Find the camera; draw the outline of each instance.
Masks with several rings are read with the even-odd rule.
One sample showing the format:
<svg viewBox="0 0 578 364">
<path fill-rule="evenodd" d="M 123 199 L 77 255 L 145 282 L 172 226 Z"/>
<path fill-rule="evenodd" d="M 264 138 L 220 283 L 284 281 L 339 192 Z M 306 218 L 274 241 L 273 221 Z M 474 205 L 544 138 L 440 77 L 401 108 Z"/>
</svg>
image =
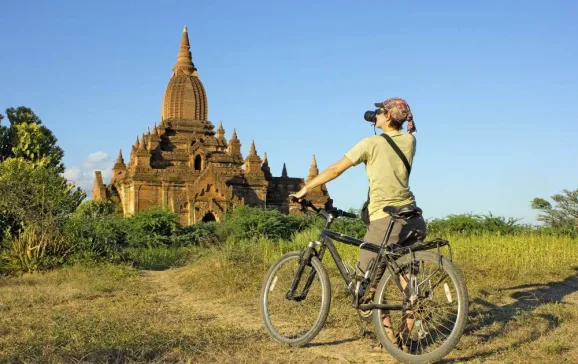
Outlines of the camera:
<svg viewBox="0 0 578 364">
<path fill-rule="evenodd" d="M 373 111 L 366 111 L 364 115 L 364 119 L 369 122 L 376 123 L 376 118 L 377 114 L 381 111 L 378 109 L 377 109 Z"/>
</svg>

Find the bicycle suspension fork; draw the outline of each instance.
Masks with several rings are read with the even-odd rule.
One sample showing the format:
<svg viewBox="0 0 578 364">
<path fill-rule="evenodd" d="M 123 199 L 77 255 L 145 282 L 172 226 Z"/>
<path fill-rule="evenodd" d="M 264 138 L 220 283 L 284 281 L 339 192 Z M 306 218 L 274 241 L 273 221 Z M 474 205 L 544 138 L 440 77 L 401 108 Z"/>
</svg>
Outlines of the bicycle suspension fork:
<svg viewBox="0 0 578 364">
<path fill-rule="evenodd" d="M 305 299 L 312 284 L 316 273 L 315 269 L 311 269 L 301 292 L 298 296 L 295 296 L 296 291 L 306 266 L 311 266 L 311 258 L 314 256 L 321 260 L 325 251 L 325 245 L 323 245 L 317 253 L 316 247 L 321 244 L 317 241 L 311 241 L 304 250 L 300 258 L 299 266 L 292 283 L 290 291 L 287 293 L 286 298 L 290 300 L 301 301 Z"/>
</svg>

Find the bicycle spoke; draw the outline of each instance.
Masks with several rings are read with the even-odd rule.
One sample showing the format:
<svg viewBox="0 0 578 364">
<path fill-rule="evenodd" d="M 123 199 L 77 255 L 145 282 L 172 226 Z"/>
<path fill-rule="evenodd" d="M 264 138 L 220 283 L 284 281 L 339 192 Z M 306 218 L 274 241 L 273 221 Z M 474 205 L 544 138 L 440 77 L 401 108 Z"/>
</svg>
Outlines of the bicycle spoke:
<svg viewBox="0 0 578 364">
<path fill-rule="evenodd" d="M 439 258 L 430 260 L 415 258 L 400 265 L 402 288 L 408 283 L 403 293 L 393 281 L 391 275 L 388 276 L 385 286 L 378 294 L 382 296 L 379 302 L 388 304 L 405 302 L 410 304 L 409 310 L 403 313 L 399 312 L 389 314 L 392 325 L 396 334 L 402 338 L 405 351 L 417 356 L 431 353 L 445 347 L 453 332 L 458 324 L 460 300 L 454 281 L 443 266 L 439 264 Z M 407 299 L 403 300 L 406 294 Z M 398 343 L 394 343 L 396 348 Z"/>
<path fill-rule="evenodd" d="M 312 329 L 317 327 L 324 308 L 322 287 L 319 275 L 311 264 L 304 266 L 300 277 L 298 277 L 300 259 L 298 254 L 294 254 L 279 265 L 270 278 L 270 282 L 265 291 L 265 314 L 273 334 L 282 340 L 292 340 L 299 339 L 307 335 Z M 293 296 L 288 295 L 295 288 Z"/>
</svg>

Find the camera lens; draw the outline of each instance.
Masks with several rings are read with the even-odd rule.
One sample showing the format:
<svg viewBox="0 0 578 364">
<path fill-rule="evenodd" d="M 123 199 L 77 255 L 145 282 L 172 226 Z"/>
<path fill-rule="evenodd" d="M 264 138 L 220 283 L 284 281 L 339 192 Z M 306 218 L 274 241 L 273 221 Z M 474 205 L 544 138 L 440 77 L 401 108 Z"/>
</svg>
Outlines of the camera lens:
<svg viewBox="0 0 578 364">
<path fill-rule="evenodd" d="M 366 111 L 364 115 L 364 119 L 369 122 L 376 122 L 376 115 L 375 111 Z"/>
</svg>

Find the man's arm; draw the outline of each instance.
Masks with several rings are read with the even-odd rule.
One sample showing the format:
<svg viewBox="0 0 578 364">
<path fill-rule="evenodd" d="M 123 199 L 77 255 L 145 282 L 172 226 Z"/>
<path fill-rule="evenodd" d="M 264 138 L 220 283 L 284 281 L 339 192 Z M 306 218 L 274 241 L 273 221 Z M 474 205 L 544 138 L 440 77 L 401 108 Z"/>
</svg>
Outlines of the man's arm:
<svg viewBox="0 0 578 364">
<path fill-rule="evenodd" d="M 308 183 L 298 192 L 292 195 L 299 199 L 305 197 L 310 190 L 318 186 L 328 182 L 336 178 L 353 165 L 350 159 L 346 157 L 344 157 L 336 163 L 332 165 L 326 169 Z"/>
</svg>

